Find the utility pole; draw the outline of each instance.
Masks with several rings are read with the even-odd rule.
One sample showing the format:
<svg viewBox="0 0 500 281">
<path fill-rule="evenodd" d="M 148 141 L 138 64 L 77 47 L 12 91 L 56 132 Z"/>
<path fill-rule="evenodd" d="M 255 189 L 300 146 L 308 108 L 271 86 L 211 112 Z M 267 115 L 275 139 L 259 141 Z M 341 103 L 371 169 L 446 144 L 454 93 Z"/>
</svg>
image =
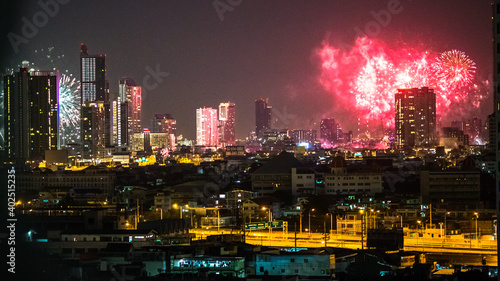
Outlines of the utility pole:
<svg viewBox="0 0 500 281">
<path fill-rule="evenodd" d="M 325 249 L 327 246 L 327 240 L 326 225 L 326 221 L 324 221 L 324 235 L 325 245 Z"/>
<path fill-rule="evenodd" d="M 136 210 L 135 229 L 138 229 L 139 215 L 139 200 L 137 197 L 136 201 L 137 207 L 136 205 Z"/>
<path fill-rule="evenodd" d="M 297 252 L 297 234 L 296 227 L 296 223 L 295 221 L 294 228 L 294 238 L 295 252 Z"/>
<path fill-rule="evenodd" d="M 432 229 L 433 228 L 432 225 L 432 204 L 430 204 L 430 228 Z"/>
<path fill-rule="evenodd" d="M 302 210 L 301 208 L 300 215 L 300 234 L 302 234 Z"/>
</svg>

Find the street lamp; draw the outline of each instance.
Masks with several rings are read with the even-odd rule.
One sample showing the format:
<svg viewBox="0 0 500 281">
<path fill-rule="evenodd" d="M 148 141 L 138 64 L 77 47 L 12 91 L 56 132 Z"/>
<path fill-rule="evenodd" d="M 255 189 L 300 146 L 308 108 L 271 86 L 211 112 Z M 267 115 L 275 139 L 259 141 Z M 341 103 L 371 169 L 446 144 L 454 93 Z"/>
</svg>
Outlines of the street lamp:
<svg viewBox="0 0 500 281">
<path fill-rule="evenodd" d="M 417 225 L 418 223 L 417 227 L 418 225 L 417 234 L 417 246 L 418 244 L 418 239 L 420 235 L 420 227 L 421 221 L 419 220 L 417 220 Z"/>
<path fill-rule="evenodd" d="M 220 212 L 218 208 L 218 206 L 216 207 L 217 213 L 217 224 L 218 234 L 220 231 Z"/>
<path fill-rule="evenodd" d="M 160 218 L 162 221 L 163 217 L 163 213 L 162 208 L 160 208 L 155 209 L 158 211 L 158 209 L 160 210 Z"/>
<path fill-rule="evenodd" d="M 445 210 L 444 225 L 444 234 L 446 237 L 447 233 L 447 215 L 451 214 L 449 213 L 451 212 L 446 212 Z"/>
<path fill-rule="evenodd" d="M 173 204 L 173 208 L 175 209 L 179 208 L 179 211 L 180 219 L 182 219 L 182 206 L 181 206 L 177 204 Z"/>
<path fill-rule="evenodd" d="M 364 210 L 361 209 L 362 210 L 359 210 L 360 215 L 361 213 L 361 241 L 362 251 L 364 248 L 364 225 L 363 227 L 364 219 Z"/>
<path fill-rule="evenodd" d="M 325 214 L 328 216 L 326 217 L 330 216 L 331 223 L 330 226 L 331 226 L 330 230 L 330 234 L 332 234 L 333 230 L 333 215 L 334 214 L 330 213 Z"/>
<path fill-rule="evenodd" d="M 309 231 L 310 229 L 309 233 L 312 233 L 311 224 L 311 212 L 314 212 L 315 210 L 316 209 L 311 209 L 309 212 Z"/>
<path fill-rule="evenodd" d="M 271 241 L 272 229 L 271 225 L 272 219 L 272 213 L 270 208 L 263 207 L 262 210 L 266 210 L 266 208 L 269 214 L 269 221 L 268 225 L 269 231 L 269 242 L 271 246 Z"/>
<path fill-rule="evenodd" d="M 478 220 L 478 213 L 476 212 L 474 212 L 475 217 L 476 216 L 475 231 L 475 237 L 477 241 L 478 239 L 478 226 L 477 228 Z"/>
</svg>

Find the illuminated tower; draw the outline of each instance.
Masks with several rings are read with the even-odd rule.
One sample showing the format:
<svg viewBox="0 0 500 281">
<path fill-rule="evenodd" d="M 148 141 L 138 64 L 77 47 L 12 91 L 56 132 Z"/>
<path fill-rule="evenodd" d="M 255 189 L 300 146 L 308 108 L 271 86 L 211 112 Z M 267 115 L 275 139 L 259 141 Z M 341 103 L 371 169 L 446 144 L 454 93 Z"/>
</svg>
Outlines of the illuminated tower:
<svg viewBox="0 0 500 281">
<path fill-rule="evenodd" d="M 59 80 L 58 73 L 42 71 L 29 72 L 27 68 L 21 68 L 20 71 L 10 75 L 4 75 L 4 131 L 6 158 L 10 161 L 20 165 L 28 161 L 40 161 L 44 160 L 45 150 L 54 150 L 58 149 L 58 100 Z"/>
<path fill-rule="evenodd" d="M 230 102 L 225 103 L 220 103 L 219 108 L 219 141 L 220 145 L 224 147 L 228 145 L 235 145 L 236 140 L 235 133 L 235 104 Z"/>
<path fill-rule="evenodd" d="M 100 101 L 87 101 L 82 107 L 81 117 L 82 119 L 82 129 L 81 131 L 82 135 L 81 139 L 82 143 L 82 159 L 93 162 L 104 158 L 105 154 L 106 138 L 104 133 L 106 129 L 106 123 L 102 121 L 105 120 L 106 110 L 104 102 Z"/>
<path fill-rule="evenodd" d="M 272 112 L 272 108 L 269 104 L 268 106 L 268 101 L 263 99 L 258 99 L 260 100 L 255 100 L 255 108 L 256 132 L 257 138 L 262 138 L 263 132 L 265 130 L 271 129 L 271 122 L 272 118 L 271 116 Z"/>
<path fill-rule="evenodd" d="M 141 124 L 142 116 L 142 102 L 141 87 L 136 85 L 134 81 L 130 78 L 121 78 L 119 86 L 119 95 L 122 101 L 126 102 L 128 106 L 128 139 L 130 140 L 135 133 L 143 133 Z"/>
<path fill-rule="evenodd" d="M 156 114 L 152 120 L 151 125 L 151 133 L 166 133 L 168 136 L 168 147 L 170 151 L 175 150 L 176 138 L 176 120 L 169 114 Z"/>
<path fill-rule="evenodd" d="M 109 86 L 106 80 L 106 69 L 105 60 L 106 56 L 101 54 L 97 55 L 88 55 L 87 45 L 81 44 L 80 62 L 81 100 L 82 104 L 81 119 L 81 138 L 82 160 L 87 161 L 95 161 L 104 156 L 105 147 L 112 144 L 111 127 L 112 127 L 111 118 L 111 107 L 109 101 Z"/>
<path fill-rule="evenodd" d="M 128 146 L 130 141 L 128 137 L 128 106 L 127 102 L 123 102 L 120 96 L 118 96 L 117 99 L 112 102 L 111 110 L 112 138 L 112 144 L 115 146 Z"/>
<path fill-rule="evenodd" d="M 436 144 L 436 96 L 433 89 L 424 88 L 399 89 L 395 96 L 395 121 L 396 141 L 398 148 L 411 147 L 430 147 Z"/>
<path fill-rule="evenodd" d="M 218 147 L 218 122 L 217 109 L 209 108 L 200 108 L 196 110 L 196 144 L 201 146 Z"/>
<path fill-rule="evenodd" d="M 101 54 L 97 55 L 89 55 L 86 45 L 82 44 L 81 47 L 80 59 L 81 81 L 81 98 L 82 104 L 88 101 L 102 101 L 104 102 L 109 100 L 109 93 L 106 81 L 106 73 L 105 60 L 106 56 Z"/>
</svg>

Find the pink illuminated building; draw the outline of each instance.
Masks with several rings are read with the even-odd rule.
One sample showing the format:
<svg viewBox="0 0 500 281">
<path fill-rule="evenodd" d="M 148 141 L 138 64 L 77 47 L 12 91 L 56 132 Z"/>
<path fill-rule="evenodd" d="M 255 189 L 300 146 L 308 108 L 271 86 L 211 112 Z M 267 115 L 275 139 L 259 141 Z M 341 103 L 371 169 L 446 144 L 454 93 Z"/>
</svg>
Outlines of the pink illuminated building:
<svg viewBox="0 0 500 281">
<path fill-rule="evenodd" d="M 196 110 L 196 145 L 203 146 L 216 147 L 219 145 L 218 140 L 219 140 L 218 127 L 218 118 L 217 109 L 210 108 L 200 108 Z"/>
<path fill-rule="evenodd" d="M 128 139 L 130 140 L 135 133 L 142 133 L 142 125 L 141 127 L 142 113 L 141 109 L 142 107 L 142 102 L 141 87 L 136 85 L 134 81 L 130 78 L 122 78 L 120 81 L 119 90 L 119 94 L 122 101 L 127 103 L 128 111 L 128 123 L 127 127 L 128 133 Z"/>
</svg>

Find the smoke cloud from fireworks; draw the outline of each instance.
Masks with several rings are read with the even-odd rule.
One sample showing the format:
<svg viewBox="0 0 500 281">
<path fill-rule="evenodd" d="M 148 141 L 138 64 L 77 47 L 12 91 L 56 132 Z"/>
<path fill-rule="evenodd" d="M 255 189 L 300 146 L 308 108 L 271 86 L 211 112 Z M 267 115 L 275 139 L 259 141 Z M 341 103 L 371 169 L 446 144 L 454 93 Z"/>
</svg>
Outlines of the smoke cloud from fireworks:
<svg viewBox="0 0 500 281">
<path fill-rule="evenodd" d="M 365 37 L 357 39 L 354 45 L 348 49 L 342 49 L 325 42 L 316 51 L 316 55 L 321 59 L 321 73 L 319 81 L 323 88 L 333 95 L 337 109 L 349 110 L 351 120 L 355 120 L 377 136 L 382 137 L 387 129 L 394 129 L 394 96 L 398 89 L 427 87 L 435 89 L 437 104 L 437 114 L 443 122 L 460 119 L 465 115 L 478 115 L 481 103 L 486 97 L 488 89 L 488 81 L 477 82 L 475 64 L 465 53 L 455 50 L 440 53 L 430 50 L 424 50 L 406 47 L 390 48 L 381 42 Z"/>
</svg>

